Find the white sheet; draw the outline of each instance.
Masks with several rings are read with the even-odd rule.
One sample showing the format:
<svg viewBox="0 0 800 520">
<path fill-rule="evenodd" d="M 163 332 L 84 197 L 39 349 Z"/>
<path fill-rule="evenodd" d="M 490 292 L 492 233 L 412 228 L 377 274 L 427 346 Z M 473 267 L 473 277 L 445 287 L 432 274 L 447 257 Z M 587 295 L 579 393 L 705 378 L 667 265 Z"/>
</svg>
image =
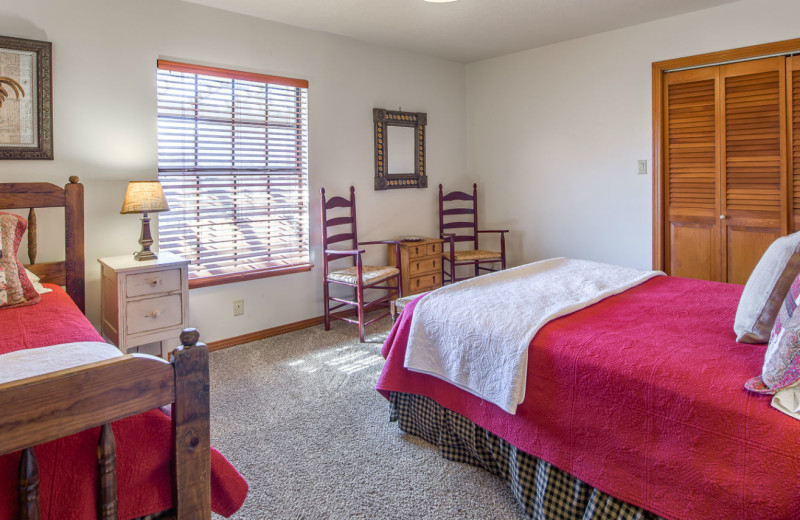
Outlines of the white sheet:
<svg viewBox="0 0 800 520">
<path fill-rule="evenodd" d="M 121 351 L 115 346 L 99 342 L 77 342 L 16 351 L 0 355 L 0 384 L 16 380 L 57 371 L 81 365 L 109 359 L 123 355 Z"/>
<path fill-rule="evenodd" d="M 470 279 L 433 291 L 419 301 L 414 311 L 404 366 L 411 370 L 436 376 L 498 406 L 513 415 L 524 398 L 529 345 L 536 333 L 549 321 L 583 308 L 611 295 L 617 294 L 662 273 L 574 259 L 555 258 Z"/>
</svg>

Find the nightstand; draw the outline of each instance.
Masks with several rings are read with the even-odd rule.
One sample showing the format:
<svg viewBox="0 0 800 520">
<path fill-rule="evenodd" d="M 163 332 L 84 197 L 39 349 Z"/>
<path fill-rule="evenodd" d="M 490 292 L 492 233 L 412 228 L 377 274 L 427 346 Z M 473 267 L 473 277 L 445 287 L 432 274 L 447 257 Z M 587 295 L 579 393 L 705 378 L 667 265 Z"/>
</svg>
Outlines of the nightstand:
<svg viewBox="0 0 800 520">
<path fill-rule="evenodd" d="M 171 340 L 177 343 L 181 331 L 188 326 L 188 261 L 170 252 L 160 252 L 156 260 L 137 261 L 130 255 L 98 259 L 102 272 L 101 282 L 102 292 L 101 304 L 102 334 L 124 352 L 133 347 L 156 342 L 160 343 L 162 357 L 168 357 L 169 350 L 166 342 Z"/>
<path fill-rule="evenodd" d="M 402 278 L 402 291 L 403 296 L 434 290 L 442 286 L 442 239 L 434 238 L 424 238 L 418 241 L 403 241 L 399 243 Z M 395 245 L 391 243 L 388 247 L 388 259 L 389 265 L 394 265 L 396 261 Z"/>
</svg>

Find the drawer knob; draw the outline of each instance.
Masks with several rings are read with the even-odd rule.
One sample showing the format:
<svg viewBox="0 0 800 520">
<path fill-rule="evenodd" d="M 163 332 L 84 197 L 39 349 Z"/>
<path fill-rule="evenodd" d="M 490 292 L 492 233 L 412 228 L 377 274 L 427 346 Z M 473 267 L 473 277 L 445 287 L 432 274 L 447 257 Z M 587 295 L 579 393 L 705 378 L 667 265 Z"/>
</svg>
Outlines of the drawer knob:
<svg viewBox="0 0 800 520">
<path fill-rule="evenodd" d="M 156 318 L 160 315 L 160 311 L 156 310 L 155 310 L 150 313 L 144 316 L 147 318 L 151 318 L 155 319 Z"/>
<path fill-rule="evenodd" d="M 150 285 L 154 287 L 160 284 L 161 282 L 161 280 L 157 278 L 150 281 Z"/>
</svg>

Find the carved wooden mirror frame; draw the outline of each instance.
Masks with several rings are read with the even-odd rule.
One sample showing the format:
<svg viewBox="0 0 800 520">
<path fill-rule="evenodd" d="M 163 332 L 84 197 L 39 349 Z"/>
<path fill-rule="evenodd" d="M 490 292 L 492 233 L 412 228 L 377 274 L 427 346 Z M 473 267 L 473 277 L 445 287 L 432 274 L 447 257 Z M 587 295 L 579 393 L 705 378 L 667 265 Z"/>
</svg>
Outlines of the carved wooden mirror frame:
<svg viewBox="0 0 800 520">
<path fill-rule="evenodd" d="M 375 190 L 380 190 L 402 188 L 427 188 L 427 178 L 425 166 L 425 126 L 427 122 L 427 114 L 418 112 L 405 112 L 374 108 L 373 113 L 375 132 Z M 410 127 L 414 128 L 414 172 L 402 173 L 389 173 L 388 163 L 389 153 L 388 126 Z"/>
</svg>

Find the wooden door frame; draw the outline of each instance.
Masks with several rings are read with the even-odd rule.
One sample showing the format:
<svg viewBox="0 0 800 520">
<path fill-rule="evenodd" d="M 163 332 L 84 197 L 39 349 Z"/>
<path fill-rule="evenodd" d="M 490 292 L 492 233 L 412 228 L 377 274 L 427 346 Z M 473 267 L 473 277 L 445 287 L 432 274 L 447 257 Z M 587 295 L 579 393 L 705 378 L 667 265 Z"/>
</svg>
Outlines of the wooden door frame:
<svg viewBox="0 0 800 520">
<path fill-rule="evenodd" d="M 665 243 L 667 231 L 666 205 L 664 200 L 665 186 L 664 157 L 662 146 L 664 131 L 664 107 L 663 76 L 667 71 L 691 67 L 700 67 L 740 60 L 754 59 L 800 51 L 800 38 L 776 42 L 661 61 L 652 63 L 653 123 L 653 158 L 653 269 L 665 271 L 668 263 L 665 257 Z"/>
</svg>

